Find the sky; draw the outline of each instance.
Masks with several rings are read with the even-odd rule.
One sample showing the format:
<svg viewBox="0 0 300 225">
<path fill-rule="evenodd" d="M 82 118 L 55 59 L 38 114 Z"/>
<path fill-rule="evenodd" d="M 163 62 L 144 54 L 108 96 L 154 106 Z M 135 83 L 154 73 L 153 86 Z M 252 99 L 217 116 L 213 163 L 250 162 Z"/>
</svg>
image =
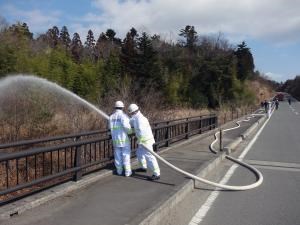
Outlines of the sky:
<svg viewBox="0 0 300 225">
<path fill-rule="evenodd" d="M 0 0 L 0 14 L 10 25 L 18 21 L 26 22 L 35 36 L 45 32 L 54 25 L 60 27 L 66 25 L 71 35 L 76 31 L 84 41 L 90 28 L 94 33 L 95 39 L 109 28 L 116 30 L 117 37 L 123 38 L 132 26 L 140 32 L 145 31 L 151 34 L 158 34 L 167 41 L 175 41 L 179 39 L 178 32 L 187 25 L 193 25 L 199 35 L 215 35 L 221 32 L 234 46 L 245 40 L 254 57 L 255 69 L 275 80 L 280 82 L 289 79 L 293 79 L 296 75 L 300 75 L 300 1 L 290 0 L 45 0 Z"/>
</svg>

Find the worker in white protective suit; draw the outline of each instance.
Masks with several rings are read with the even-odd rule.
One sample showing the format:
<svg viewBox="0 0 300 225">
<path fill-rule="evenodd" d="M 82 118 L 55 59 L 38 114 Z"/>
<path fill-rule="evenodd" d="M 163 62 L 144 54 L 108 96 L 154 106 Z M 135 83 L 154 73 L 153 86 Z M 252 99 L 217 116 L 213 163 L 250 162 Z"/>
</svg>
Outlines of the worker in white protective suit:
<svg viewBox="0 0 300 225">
<path fill-rule="evenodd" d="M 117 101 L 115 104 L 115 111 L 109 118 L 109 127 L 111 131 L 112 140 L 114 149 L 114 161 L 116 169 L 118 175 L 123 175 L 123 167 L 125 170 L 125 176 L 128 177 L 132 175 L 130 160 L 131 149 L 130 146 L 130 141 L 128 136 L 132 131 L 129 121 L 129 117 L 123 112 L 124 105 L 122 101 Z"/>
<path fill-rule="evenodd" d="M 151 153 L 147 151 L 143 145 L 144 145 L 153 152 L 153 145 L 155 142 L 152 132 L 152 130 L 148 120 L 139 110 L 139 107 L 135 104 L 131 104 L 128 109 L 130 116 L 131 116 L 130 123 L 133 127 L 137 138 L 138 147 L 136 152 L 138 160 L 142 167 L 138 170 L 141 171 L 146 171 L 147 167 L 147 166 L 151 169 L 153 173 L 152 177 L 149 178 L 149 180 L 156 180 L 160 179 L 160 169 L 158 163 L 156 159 Z"/>
</svg>

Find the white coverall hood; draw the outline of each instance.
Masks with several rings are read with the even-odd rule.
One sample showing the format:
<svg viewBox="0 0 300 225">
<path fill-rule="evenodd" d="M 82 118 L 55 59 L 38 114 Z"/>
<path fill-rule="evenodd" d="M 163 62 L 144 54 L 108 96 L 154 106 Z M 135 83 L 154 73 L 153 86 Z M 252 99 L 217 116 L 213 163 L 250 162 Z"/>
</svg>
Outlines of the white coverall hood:
<svg viewBox="0 0 300 225">
<path fill-rule="evenodd" d="M 121 110 L 117 109 L 109 118 L 109 127 L 111 131 L 112 138 L 113 144 L 116 147 L 121 147 L 130 146 L 130 142 L 128 137 L 128 133 L 132 133 L 131 128 L 129 121 L 129 117 Z"/>
<path fill-rule="evenodd" d="M 138 144 L 142 143 L 148 145 L 152 146 L 155 142 L 152 131 L 151 127 L 147 118 L 139 111 L 131 118 L 130 122 L 132 126 L 133 126 L 135 130 L 135 134 L 138 140 Z"/>
</svg>

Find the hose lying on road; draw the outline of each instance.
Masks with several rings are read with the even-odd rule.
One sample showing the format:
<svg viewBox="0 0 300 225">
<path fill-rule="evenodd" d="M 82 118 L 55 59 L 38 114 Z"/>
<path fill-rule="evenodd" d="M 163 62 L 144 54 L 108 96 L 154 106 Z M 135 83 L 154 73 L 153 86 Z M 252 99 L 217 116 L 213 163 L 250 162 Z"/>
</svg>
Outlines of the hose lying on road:
<svg viewBox="0 0 300 225">
<path fill-rule="evenodd" d="M 146 149 L 147 150 L 165 164 L 176 171 L 185 175 L 195 180 L 217 187 L 229 190 L 245 190 L 252 189 L 260 185 L 263 181 L 263 177 L 261 173 L 255 168 L 243 162 L 233 158 L 229 156 L 225 156 L 229 159 L 253 171 L 255 174 L 257 178 L 257 182 L 254 183 L 250 185 L 242 186 L 234 186 L 221 184 L 210 181 L 200 177 L 198 177 L 179 168 L 173 165 L 164 159 L 156 153 L 147 148 L 147 146 L 143 145 Z"/>
<path fill-rule="evenodd" d="M 259 186 L 263 181 L 263 177 L 260 171 L 259 171 L 254 167 L 239 160 L 227 155 L 225 157 L 230 160 L 252 171 L 255 175 L 257 179 L 258 180 L 254 183 L 249 185 L 241 186 L 234 186 L 216 183 L 194 175 L 183 170 L 173 165 L 164 159 L 156 153 L 147 147 L 147 146 L 143 145 L 144 148 L 156 157 L 165 164 L 176 171 L 185 175 L 193 179 L 213 186 L 229 190 L 233 190 L 237 191 L 246 190 L 252 189 Z M 253 117 L 256 115 L 252 115 L 248 117 L 247 118 L 247 119 L 239 121 L 236 122 L 237 126 L 235 127 L 224 130 L 225 131 L 236 129 L 240 127 L 240 122 L 244 121 L 248 121 Z M 217 137 L 218 132 L 213 136 L 215 136 L 215 140 L 210 146 L 211 150 L 217 153 L 217 151 L 213 148 L 213 144 L 218 140 Z M 265 115 L 263 114 L 258 114 L 261 115 Z"/>
<path fill-rule="evenodd" d="M 265 115 L 263 114 L 251 114 L 251 115 L 246 117 L 246 119 L 237 121 L 235 122 L 237 125 L 237 126 L 230 128 L 222 130 L 223 134 L 224 133 L 228 131 L 236 129 L 240 127 L 240 123 L 242 122 L 246 122 L 250 121 L 250 119 L 258 115 L 261 116 Z M 210 144 L 209 149 L 215 154 L 217 154 L 217 150 L 215 150 L 213 146 L 214 146 L 214 145 L 218 140 L 217 136 L 221 132 L 219 131 L 214 134 L 215 140 Z"/>
</svg>

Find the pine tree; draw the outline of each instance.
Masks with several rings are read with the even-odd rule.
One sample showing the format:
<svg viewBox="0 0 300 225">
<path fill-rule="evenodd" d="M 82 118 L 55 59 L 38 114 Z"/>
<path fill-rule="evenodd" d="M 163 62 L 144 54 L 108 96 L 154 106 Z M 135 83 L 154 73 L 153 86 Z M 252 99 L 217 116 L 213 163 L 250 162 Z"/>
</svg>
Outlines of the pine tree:
<svg viewBox="0 0 300 225">
<path fill-rule="evenodd" d="M 95 41 L 94 36 L 92 30 L 90 30 L 89 29 L 88 34 L 86 38 L 85 47 L 89 49 L 93 49 L 95 46 Z"/>
<path fill-rule="evenodd" d="M 251 77 L 252 74 L 254 74 L 254 62 L 252 54 L 250 50 L 250 47 L 249 49 L 244 41 L 242 43 L 237 46 L 238 47 L 236 51 L 235 52 L 236 58 L 237 56 L 238 75 L 238 79 L 239 79 L 243 81 L 250 77 Z"/>
<path fill-rule="evenodd" d="M 96 60 L 100 59 L 101 58 L 106 58 L 104 59 L 108 58 L 108 49 L 106 47 L 108 40 L 108 39 L 104 33 L 103 32 L 99 35 L 99 39 L 98 37 L 95 47 L 95 54 Z"/>
<path fill-rule="evenodd" d="M 121 50 L 120 59 L 122 66 L 122 72 L 123 76 L 127 74 L 128 75 L 135 77 L 137 77 L 137 60 L 138 62 L 137 45 L 135 37 L 138 35 L 136 33 L 134 34 L 130 32 L 128 32 L 124 40 L 123 39 L 123 44 Z"/>
<path fill-rule="evenodd" d="M 138 65 L 139 70 L 138 71 L 139 77 L 142 87 L 146 86 L 150 83 L 155 83 L 155 85 L 162 85 L 160 82 L 160 73 L 159 68 L 157 64 L 157 53 L 153 48 L 151 39 L 144 31 L 139 39 L 138 37 L 137 49 L 138 49 Z"/>
<path fill-rule="evenodd" d="M 78 63 L 79 62 L 80 62 L 82 56 L 82 52 L 83 48 L 82 43 L 80 39 L 80 37 L 78 33 L 74 33 L 71 44 L 71 51 L 73 59 Z"/>
<path fill-rule="evenodd" d="M 59 37 L 61 42 L 64 47 L 66 51 L 70 48 L 71 41 L 70 36 L 68 32 L 68 30 L 66 26 L 63 26 L 60 33 L 60 37 Z"/>
<path fill-rule="evenodd" d="M 47 36 L 48 42 L 50 46 L 50 47 L 54 48 L 57 47 L 57 46 L 59 42 L 59 30 L 57 26 L 53 26 L 52 28 L 47 31 Z"/>
<path fill-rule="evenodd" d="M 107 29 L 106 34 L 106 36 L 108 39 L 109 40 L 112 42 L 114 42 L 116 33 L 113 29 Z"/>
<path fill-rule="evenodd" d="M 92 30 L 89 30 L 88 33 L 85 44 L 85 52 L 86 56 L 90 59 L 88 60 L 94 61 L 95 59 L 95 41 L 94 36 Z"/>
<path fill-rule="evenodd" d="M 135 39 L 137 36 L 138 38 L 138 35 L 137 30 L 133 27 L 132 27 L 129 32 L 132 38 Z"/>
<path fill-rule="evenodd" d="M 180 30 L 180 34 L 179 35 L 184 37 L 186 39 L 185 46 L 191 50 L 193 49 L 197 41 L 198 37 L 197 38 L 197 33 L 194 28 L 194 26 L 187 25 L 185 28 Z"/>
</svg>

